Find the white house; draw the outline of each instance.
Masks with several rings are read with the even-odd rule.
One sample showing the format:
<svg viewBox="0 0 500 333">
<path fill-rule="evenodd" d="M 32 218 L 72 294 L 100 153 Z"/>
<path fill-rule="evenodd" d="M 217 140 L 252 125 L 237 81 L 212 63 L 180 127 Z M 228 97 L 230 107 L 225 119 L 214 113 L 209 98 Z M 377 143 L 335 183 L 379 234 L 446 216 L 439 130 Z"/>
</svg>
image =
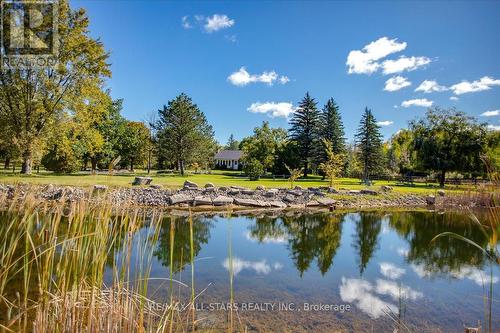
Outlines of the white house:
<svg viewBox="0 0 500 333">
<path fill-rule="evenodd" d="M 239 150 L 220 150 L 214 157 L 215 163 L 217 167 L 236 170 L 240 167 L 241 162 L 240 162 L 243 155 L 243 152 Z"/>
</svg>

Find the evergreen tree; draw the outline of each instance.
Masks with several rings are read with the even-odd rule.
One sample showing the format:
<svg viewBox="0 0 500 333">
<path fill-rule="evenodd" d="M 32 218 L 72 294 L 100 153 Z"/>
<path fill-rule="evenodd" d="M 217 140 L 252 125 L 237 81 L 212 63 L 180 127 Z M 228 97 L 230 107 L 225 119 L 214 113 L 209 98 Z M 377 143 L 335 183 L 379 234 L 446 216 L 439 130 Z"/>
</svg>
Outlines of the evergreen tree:
<svg viewBox="0 0 500 333">
<path fill-rule="evenodd" d="M 383 162 L 382 141 L 382 137 L 379 131 L 380 127 L 378 126 L 374 117 L 370 109 L 366 108 L 362 118 L 356 136 L 357 143 L 359 148 L 358 157 L 363 169 L 363 180 L 368 183 L 370 176 L 377 172 L 378 172 Z"/>
<path fill-rule="evenodd" d="M 239 144 L 241 143 L 235 139 L 233 134 L 230 134 L 228 141 L 225 147 L 225 149 L 230 150 L 238 150 L 239 148 Z"/>
<path fill-rule="evenodd" d="M 344 153 L 346 148 L 345 147 L 344 128 L 339 111 L 339 107 L 331 97 L 327 102 L 322 111 L 320 117 L 320 131 L 321 139 L 324 139 L 331 143 L 333 151 L 336 154 Z M 323 156 L 326 157 L 326 154 Z"/>
<path fill-rule="evenodd" d="M 305 96 L 301 101 L 290 122 L 291 126 L 289 133 L 290 138 L 297 143 L 298 150 L 301 161 L 304 168 L 304 177 L 307 177 L 309 166 L 310 168 L 310 160 L 313 156 L 318 137 L 318 132 L 319 114 L 315 100 L 307 92 Z"/>
<path fill-rule="evenodd" d="M 186 94 L 182 93 L 158 111 L 159 118 L 155 125 L 159 144 L 158 148 L 161 155 L 168 161 L 174 162 L 182 175 L 184 175 L 185 167 L 188 163 L 199 162 L 206 164 L 206 156 L 211 155 L 215 147 L 214 132 L 211 125 L 209 125 L 204 114 L 192 100 Z"/>
</svg>

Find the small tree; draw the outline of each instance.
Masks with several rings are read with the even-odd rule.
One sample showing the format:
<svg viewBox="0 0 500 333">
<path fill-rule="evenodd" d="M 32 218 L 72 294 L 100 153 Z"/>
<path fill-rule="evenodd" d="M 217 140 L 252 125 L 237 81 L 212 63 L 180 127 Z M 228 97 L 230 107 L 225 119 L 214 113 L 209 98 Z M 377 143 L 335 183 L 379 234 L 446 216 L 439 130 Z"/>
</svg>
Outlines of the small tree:
<svg viewBox="0 0 500 333">
<path fill-rule="evenodd" d="M 262 163 L 261 163 L 256 159 L 249 159 L 247 162 L 246 160 L 243 170 L 252 182 L 253 181 L 259 180 L 261 175 L 264 173 L 264 169 Z"/>
<path fill-rule="evenodd" d="M 290 174 L 289 178 L 288 179 L 290 183 L 290 188 L 293 188 L 294 186 L 294 182 L 302 175 L 303 169 L 304 168 L 298 168 L 294 169 L 285 164 L 286 169 L 287 169 Z"/>
<path fill-rule="evenodd" d="M 335 153 L 332 143 L 328 140 L 324 139 L 322 141 L 324 146 L 327 159 L 326 161 L 320 164 L 319 168 L 323 171 L 325 175 L 329 180 L 329 186 L 333 188 L 333 180 L 341 173 L 344 166 L 345 155 L 341 153 Z"/>
</svg>

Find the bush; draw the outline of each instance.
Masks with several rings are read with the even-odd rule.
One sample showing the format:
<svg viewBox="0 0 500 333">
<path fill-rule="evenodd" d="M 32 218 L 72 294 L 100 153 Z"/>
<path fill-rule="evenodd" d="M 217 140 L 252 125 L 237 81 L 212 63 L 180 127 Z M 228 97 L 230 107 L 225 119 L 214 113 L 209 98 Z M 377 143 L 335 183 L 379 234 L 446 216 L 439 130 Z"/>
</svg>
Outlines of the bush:
<svg viewBox="0 0 500 333">
<path fill-rule="evenodd" d="M 251 159 L 247 161 L 246 160 L 245 166 L 244 164 L 243 170 L 245 173 L 252 181 L 259 180 L 261 175 L 264 173 L 264 169 L 262 163 L 256 159 Z"/>
</svg>

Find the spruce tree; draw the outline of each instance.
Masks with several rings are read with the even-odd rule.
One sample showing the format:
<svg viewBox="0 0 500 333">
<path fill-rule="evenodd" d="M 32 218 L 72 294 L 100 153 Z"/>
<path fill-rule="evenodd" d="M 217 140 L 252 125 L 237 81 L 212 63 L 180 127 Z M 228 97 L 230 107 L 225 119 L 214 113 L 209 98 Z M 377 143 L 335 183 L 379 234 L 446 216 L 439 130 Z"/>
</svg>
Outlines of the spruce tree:
<svg viewBox="0 0 500 333">
<path fill-rule="evenodd" d="M 382 137 L 379 131 L 380 127 L 378 126 L 374 117 L 370 109 L 366 108 L 363 115 L 356 135 L 356 139 L 359 150 L 358 157 L 363 169 L 363 181 L 369 183 L 370 177 L 372 175 L 378 171 L 382 165 L 383 161 L 382 142 Z"/>
<path fill-rule="evenodd" d="M 318 144 L 318 134 L 319 112 L 315 100 L 307 92 L 305 96 L 301 101 L 290 122 L 291 126 L 289 133 L 291 140 L 295 141 L 297 145 L 300 159 L 304 169 L 304 177 L 307 177 L 310 159 L 314 157 L 315 145 Z"/>
<path fill-rule="evenodd" d="M 339 111 L 339 107 L 331 97 L 324 106 L 320 115 L 319 128 L 319 133 L 321 142 L 325 142 L 322 140 L 326 140 L 331 144 L 334 154 L 340 154 L 345 153 L 346 150 L 344 134 L 344 128 Z M 323 163 L 328 159 L 325 146 L 321 144 L 318 146 L 316 158 L 318 163 Z"/>
</svg>

